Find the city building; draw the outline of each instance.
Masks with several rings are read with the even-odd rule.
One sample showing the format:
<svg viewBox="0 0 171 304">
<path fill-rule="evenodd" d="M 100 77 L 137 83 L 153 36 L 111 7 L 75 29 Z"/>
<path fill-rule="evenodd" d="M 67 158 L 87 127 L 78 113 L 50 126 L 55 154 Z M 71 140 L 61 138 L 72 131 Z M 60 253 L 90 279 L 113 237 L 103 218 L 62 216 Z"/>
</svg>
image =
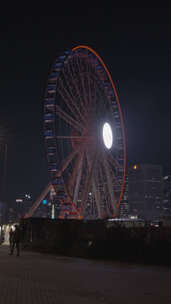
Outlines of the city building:
<svg viewBox="0 0 171 304">
<path fill-rule="evenodd" d="M 128 175 L 126 175 L 125 181 L 125 185 L 124 194 L 120 204 L 119 211 L 119 218 L 124 219 L 124 218 L 128 218 L 129 216 L 129 210 L 128 195 Z"/>
<path fill-rule="evenodd" d="M 160 165 L 144 164 L 138 164 L 133 166 L 129 169 L 128 178 L 128 201 L 130 208 L 130 216 L 141 218 L 146 220 L 157 219 L 161 217 L 163 211 L 162 207 L 163 195 L 163 185 L 162 168 Z"/>
<path fill-rule="evenodd" d="M 166 215 L 171 216 L 171 175 L 167 175 L 169 176 L 164 176 L 163 181 L 163 215 L 168 216 Z"/>
</svg>

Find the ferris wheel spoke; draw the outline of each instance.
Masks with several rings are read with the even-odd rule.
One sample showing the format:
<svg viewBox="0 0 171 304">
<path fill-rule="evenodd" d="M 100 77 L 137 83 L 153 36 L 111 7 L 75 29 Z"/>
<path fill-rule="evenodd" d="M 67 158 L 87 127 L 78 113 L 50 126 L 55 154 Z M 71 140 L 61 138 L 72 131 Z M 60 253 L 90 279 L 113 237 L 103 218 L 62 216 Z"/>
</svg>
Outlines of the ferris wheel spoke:
<svg viewBox="0 0 171 304">
<path fill-rule="evenodd" d="M 117 163 L 116 158 L 115 161 L 113 157 L 113 159 L 109 157 L 107 159 L 110 164 L 111 167 L 112 165 L 113 169 L 114 167 L 116 172 L 116 166 L 118 170 L 120 168 L 122 167 L 118 164 Z M 113 172 L 113 176 L 115 181 L 118 186 L 122 186 L 121 185 L 116 177 L 114 170 Z M 117 166 L 114 165 L 117 164 Z"/>
<path fill-rule="evenodd" d="M 71 84 L 75 90 L 79 98 L 79 104 L 78 102 L 74 105 L 79 113 L 81 119 L 84 123 L 86 121 L 84 115 L 82 113 L 84 112 L 85 108 L 83 104 L 82 103 L 82 97 L 81 97 L 79 88 L 77 84 L 78 80 L 78 72 L 75 76 L 74 69 L 75 68 L 71 67 L 71 64 L 68 64 L 68 72 L 67 74 L 71 75 L 70 79 L 69 80 L 67 76 L 66 79 L 67 77 L 67 81 L 69 85 L 70 88 L 70 81 L 71 83 Z M 76 100 L 78 100 L 78 98 L 73 99 Z M 81 106 L 81 112 L 80 109 L 80 104 Z"/>
<path fill-rule="evenodd" d="M 80 77 L 81 82 L 80 80 L 80 85 L 82 88 L 82 96 L 84 103 L 84 105 L 87 105 L 86 94 L 84 83 L 83 78 L 84 74 L 81 70 L 80 63 L 80 58 L 77 56 L 78 61 L 77 59 L 78 68 Z"/>
<path fill-rule="evenodd" d="M 92 77 L 92 91 L 90 101 L 90 105 L 94 103 L 95 105 L 96 101 L 96 86 L 95 81 Z"/>
<path fill-rule="evenodd" d="M 91 137 L 89 136 L 57 136 L 54 138 L 59 139 L 72 139 L 70 140 L 74 139 L 78 139 L 83 140 L 84 139 L 88 139 Z"/>
<path fill-rule="evenodd" d="M 92 96 L 94 92 L 94 98 L 96 101 L 96 97 L 95 82 L 95 78 L 93 76 L 92 71 L 90 71 L 90 64 L 88 64 L 87 66 L 87 70 L 88 69 L 86 74 L 87 78 L 88 88 L 88 104 L 90 105 L 92 104 L 93 96 Z"/>
<path fill-rule="evenodd" d="M 66 169 L 71 162 L 74 158 L 75 156 L 78 152 L 78 150 L 74 149 L 76 150 L 71 151 L 73 152 L 71 153 L 67 156 L 63 162 L 62 167 L 58 170 L 57 175 L 59 178 Z"/>
<path fill-rule="evenodd" d="M 68 187 L 69 191 L 73 197 L 73 193 L 74 185 L 75 185 L 78 174 L 82 168 L 81 162 L 82 162 L 83 155 L 82 153 L 78 153 L 78 156 L 75 161 L 71 177 L 70 178 L 68 183 Z"/>
<path fill-rule="evenodd" d="M 84 75 L 84 91 L 86 98 L 86 106 L 90 105 L 89 104 L 90 92 L 89 82 L 90 78 L 89 68 L 89 64 L 87 61 L 86 65 L 86 69 Z M 88 53 L 87 54 L 88 56 Z"/>
<path fill-rule="evenodd" d="M 100 160 L 97 165 L 98 171 L 98 181 L 100 190 L 101 204 L 102 212 L 105 211 L 106 211 L 107 204 L 106 203 L 107 199 L 106 197 L 106 193 L 108 193 L 108 190 L 106 188 L 106 182 L 104 178 L 104 173 L 102 171 L 102 166 L 100 162 Z M 103 214 L 102 215 L 103 217 Z"/>
<path fill-rule="evenodd" d="M 85 92 L 84 87 L 83 80 L 82 80 L 85 73 L 86 72 L 81 71 L 80 64 L 80 59 L 77 55 L 76 60 L 77 66 L 79 73 L 80 77 L 79 81 L 75 82 L 76 89 L 80 98 L 80 103 L 83 114 L 85 118 L 85 120 L 87 120 L 88 114 L 88 108 L 84 106 L 86 105 Z M 78 75 L 77 78 L 78 80 Z M 81 82 L 80 80 L 81 78 Z"/>
<path fill-rule="evenodd" d="M 82 101 L 83 99 L 80 94 L 80 92 L 78 88 L 77 82 L 75 82 L 77 81 L 73 82 L 73 84 L 76 90 L 77 94 L 79 98 L 79 103 L 81 107 L 81 111 L 80 114 L 81 118 L 84 123 L 86 122 L 86 118 L 87 114 L 86 116 L 87 112 L 86 109 Z M 81 113 L 82 111 L 82 115 Z"/>
<path fill-rule="evenodd" d="M 62 98 L 66 105 L 77 121 L 80 121 L 80 118 L 78 114 L 75 110 L 75 106 L 73 109 L 72 103 L 73 105 L 73 101 L 71 96 L 65 88 L 64 86 L 60 86 L 62 87 L 58 87 L 58 92 Z"/>
<path fill-rule="evenodd" d="M 81 90 L 79 89 L 81 85 L 80 80 L 79 82 L 77 78 L 77 81 L 72 80 L 75 82 L 73 82 L 76 90 L 77 92 L 78 97 L 79 95 L 79 102 L 82 115 L 82 119 L 84 122 L 84 124 L 87 120 L 87 116 L 88 112 L 87 111 L 87 107 L 85 107 L 85 105 L 83 101 L 84 101 L 84 96 L 83 92 L 81 96 Z"/>
<path fill-rule="evenodd" d="M 65 103 L 70 110 L 78 121 L 80 120 L 80 112 L 78 108 L 78 104 L 75 104 L 75 100 L 78 100 L 73 95 L 71 87 L 68 81 L 67 82 L 67 77 L 64 77 L 65 81 L 66 82 L 69 89 L 68 91 L 63 81 L 61 77 L 59 84 L 58 82 L 58 91 L 59 93 L 62 97 Z M 66 94 L 66 98 L 65 96 Z"/>
<path fill-rule="evenodd" d="M 83 89 L 83 93 L 85 97 L 84 96 L 85 103 L 86 108 L 88 105 L 88 96 L 87 96 L 85 83 L 86 77 L 85 78 L 86 74 L 83 74 L 81 78 L 82 85 Z"/>
<path fill-rule="evenodd" d="M 105 173 L 107 180 L 107 185 L 111 201 L 112 207 L 114 210 L 114 214 L 116 211 L 116 200 L 114 192 L 114 186 L 112 182 L 112 179 L 108 164 L 108 163 L 104 154 L 103 155 L 103 162 Z"/>
<path fill-rule="evenodd" d="M 92 180 L 92 188 L 96 203 L 96 205 L 98 212 L 98 216 L 100 219 L 102 215 L 101 210 L 102 203 L 101 200 L 101 196 L 99 190 L 98 183 L 96 183 L 96 177 L 98 177 L 94 174 L 93 173 Z M 90 159 L 87 153 L 86 154 L 87 160 L 89 171 L 90 173 L 91 168 L 91 164 Z"/>
<path fill-rule="evenodd" d="M 65 78 L 67 85 L 69 89 L 70 96 L 71 96 L 70 100 L 72 104 L 75 109 L 74 113 L 75 113 L 77 117 L 78 114 L 78 118 L 76 119 L 82 120 L 80 121 L 85 122 L 84 116 L 82 114 L 79 108 L 78 102 L 76 102 L 78 99 L 78 97 L 73 95 L 73 88 L 75 88 L 76 92 L 80 99 L 80 96 L 78 95 L 79 93 L 77 90 L 75 85 L 73 81 L 72 82 L 71 84 L 70 84 L 70 82 L 72 78 L 72 76 L 69 82 L 67 75 Z M 72 86 L 70 85 L 73 84 L 72 85 Z"/>
<path fill-rule="evenodd" d="M 68 114 L 65 112 L 57 105 L 56 108 L 56 114 L 71 126 L 78 131 L 82 131 L 83 128 L 82 125 L 73 118 Z"/>
<path fill-rule="evenodd" d="M 116 157 L 115 157 L 110 153 L 109 152 L 108 159 L 110 162 L 110 163 L 114 165 L 118 168 L 120 168 L 121 167 Z"/>
<path fill-rule="evenodd" d="M 91 77 L 90 79 L 88 72 L 87 74 L 88 88 L 88 103 L 89 105 L 92 97 L 91 94 Z"/>
<path fill-rule="evenodd" d="M 88 71 L 84 74 L 85 78 L 84 76 L 85 80 L 86 83 L 87 81 L 87 89 L 86 100 L 86 104 L 88 107 L 88 109 L 91 103 L 91 85 L 90 76 L 88 72 Z"/>
<path fill-rule="evenodd" d="M 85 96 L 86 96 L 85 94 L 84 87 L 82 81 L 83 75 L 84 77 L 85 71 L 84 73 L 81 69 L 81 64 L 79 56 L 76 56 L 76 62 L 78 70 L 77 80 L 78 79 L 79 79 L 79 81 L 77 81 L 77 91 L 79 91 L 79 95 L 81 99 L 79 100 L 83 101 L 82 100 L 84 101 L 83 105 L 83 109 L 85 109 L 85 107 L 84 107 L 86 103 Z M 78 74 L 79 76 L 80 74 L 80 78 L 78 78 Z M 81 79 L 81 82 L 80 80 Z"/>
<path fill-rule="evenodd" d="M 100 179 L 102 182 L 103 188 L 102 192 L 103 190 L 103 201 L 104 211 L 106 211 L 108 215 L 111 215 L 112 214 L 110 206 L 111 206 L 110 202 L 111 200 L 111 196 L 109 192 L 108 182 L 107 177 L 105 171 L 104 165 L 102 162 L 100 166 L 99 167 L 100 175 Z"/>
<path fill-rule="evenodd" d="M 71 139 L 71 140 L 76 138 L 81 139 L 81 136 L 56 136 L 56 139 Z"/>
<path fill-rule="evenodd" d="M 107 204 L 108 196 L 107 198 L 108 191 L 107 187 L 106 182 L 104 171 L 102 164 L 100 164 L 102 163 L 98 164 L 99 178 L 99 183 L 102 189 L 102 195 L 104 210 L 105 208 L 107 212 L 107 209 L 109 212 L 109 209 Z"/>
<path fill-rule="evenodd" d="M 98 109 L 98 113 L 105 113 L 106 111 L 106 105 L 105 100 L 106 102 L 105 96 L 100 96 L 102 95 L 98 96 L 97 95 L 96 102 L 96 106 Z"/>
<path fill-rule="evenodd" d="M 86 202 L 88 195 L 90 185 L 92 181 L 92 177 L 94 168 L 96 163 L 97 157 L 96 153 L 94 153 L 94 155 L 93 159 L 91 163 L 91 166 L 89 170 L 87 170 L 85 180 L 85 184 L 84 189 L 82 195 L 81 209 L 80 212 L 82 216 L 85 209 Z"/>
<path fill-rule="evenodd" d="M 82 154 L 79 160 L 78 166 L 78 170 L 77 172 L 77 167 L 75 167 L 75 172 L 73 172 L 75 176 L 74 175 L 73 180 L 72 183 L 76 177 L 76 182 L 73 196 L 73 200 L 74 204 L 76 204 L 78 200 L 78 198 L 80 187 L 81 180 L 83 168 L 83 163 L 84 155 Z M 77 173 L 78 175 L 75 174 Z"/>
</svg>

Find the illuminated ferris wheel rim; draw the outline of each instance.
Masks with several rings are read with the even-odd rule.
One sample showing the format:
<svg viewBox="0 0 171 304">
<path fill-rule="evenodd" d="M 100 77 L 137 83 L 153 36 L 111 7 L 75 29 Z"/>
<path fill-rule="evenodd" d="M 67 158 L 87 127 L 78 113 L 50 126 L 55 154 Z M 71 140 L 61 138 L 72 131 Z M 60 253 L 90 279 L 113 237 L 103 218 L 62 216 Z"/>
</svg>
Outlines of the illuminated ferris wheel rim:
<svg viewBox="0 0 171 304">
<path fill-rule="evenodd" d="M 126 163 L 126 154 L 125 135 L 124 126 L 122 114 L 120 105 L 119 100 L 115 86 L 111 76 L 108 70 L 100 56 L 91 48 L 87 46 L 83 45 L 80 45 L 73 48 L 72 51 L 66 51 L 67 55 L 61 56 L 60 57 L 60 61 L 61 59 L 64 63 L 70 57 L 72 57 L 76 55 L 82 55 L 82 52 L 87 51 L 91 54 L 93 54 L 97 59 L 99 63 L 103 68 L 106 73 L 107 77 L 109 82 L 112 87 L 116 101 L 119 112 L 121 125 L 122 130 L 123 142 L 123 155 L 124 153 L 123 162 L 123 173 L 122 184 L 121 188 L 120 197 L 117 203 L 117 206 L 119 206 L 121 200 L 123 195 L 125 181 Z M 104 132 L 103 133 L 103 137 L 104 143 L 108 150 L 109 149 L 110 149 L 113 142 L 113 135 L 111 131 L 109 131 L 111 140 L 111 142 L 106 144 L 104 133 Z M 104 127 L 108 125 L 108 130 L 110 130 L 110 126 L 108 123 L 104 121 L 103 131 L 104 131 Z M 55 63 L 59 65 L 58 61 Z M 52 183 L 53 185 L 53 181 L 52 179 Z M 54 120 L 55 122 L 55 117 Z M 49 167 L 50 169 L 50 164 Z"/>
</svg>

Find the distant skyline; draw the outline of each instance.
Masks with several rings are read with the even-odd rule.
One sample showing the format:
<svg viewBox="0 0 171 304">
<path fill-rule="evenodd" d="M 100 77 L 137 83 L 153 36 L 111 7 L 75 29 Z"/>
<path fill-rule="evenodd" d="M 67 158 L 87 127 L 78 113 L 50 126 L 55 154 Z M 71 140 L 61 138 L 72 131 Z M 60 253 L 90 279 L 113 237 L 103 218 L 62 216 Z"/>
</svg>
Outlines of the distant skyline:
<svg viewBox="0 0 171 304">
<path fill-rule="evenodd" d="M 171 173 L 171 161 L 170 157 L 171 151 L 170 135 L 171 123 L 170 117 L 171 109 L 171 17 L 171 8 L 145 9 L 132 8 L 118 9 L 106 4 L 102 7 L 80 9 L 60 7 L 55 16 L 37 13 L 30 15 L 26 12 L 18 13 L 16 8 L 11 16 L 1 11 L 0 26 L 1 39 L 0 60 L 1 71 L 0 92 L 1 107 L 0 118 L 0 126 L 7 128 L 9 133 L 8 154 L 8 197 L 10 201 L 21 193 L 31 192 L 36 198 L 49 180 L 43 138 L 43 106 L 42 99 L 47 79 L 49 67 L 59 52 L 80 44 L 88 45 L 98 52 L 107 66 L 117 87 L 124 118 L 127 142 L 127 153 L 128 165 L 136 163 L 148 163 L 159 164 L 163 166 L 165 174 Z"/>
</svg>

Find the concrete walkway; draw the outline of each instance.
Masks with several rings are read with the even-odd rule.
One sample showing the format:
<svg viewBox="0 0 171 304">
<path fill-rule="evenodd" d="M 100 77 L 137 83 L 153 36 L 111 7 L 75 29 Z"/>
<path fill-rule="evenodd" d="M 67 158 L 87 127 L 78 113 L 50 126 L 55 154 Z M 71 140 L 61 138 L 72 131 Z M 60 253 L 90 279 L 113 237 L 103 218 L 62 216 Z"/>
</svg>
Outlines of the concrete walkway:
<svg viewBox="0 0 171 304">
<path fill-rule="evenodd" d="M 87 304 L 106 303 L 115 304 L 125 303 L 138 304 L 145 303 L 156 304 L 160 303 L 171 304 L 171 268 L 160 267 L 142 266 L 131 265 L 127 264 L 111 263 L 74 258 L 45 255 L 37 253 L 27 252 L 22 252 L 21 257 L 11 256 L 8 255 L 8 246 L 0 246 L 0 304 L 40 304 L 63 304 L 67 303 L 72 304 Z"/>
</svg>

